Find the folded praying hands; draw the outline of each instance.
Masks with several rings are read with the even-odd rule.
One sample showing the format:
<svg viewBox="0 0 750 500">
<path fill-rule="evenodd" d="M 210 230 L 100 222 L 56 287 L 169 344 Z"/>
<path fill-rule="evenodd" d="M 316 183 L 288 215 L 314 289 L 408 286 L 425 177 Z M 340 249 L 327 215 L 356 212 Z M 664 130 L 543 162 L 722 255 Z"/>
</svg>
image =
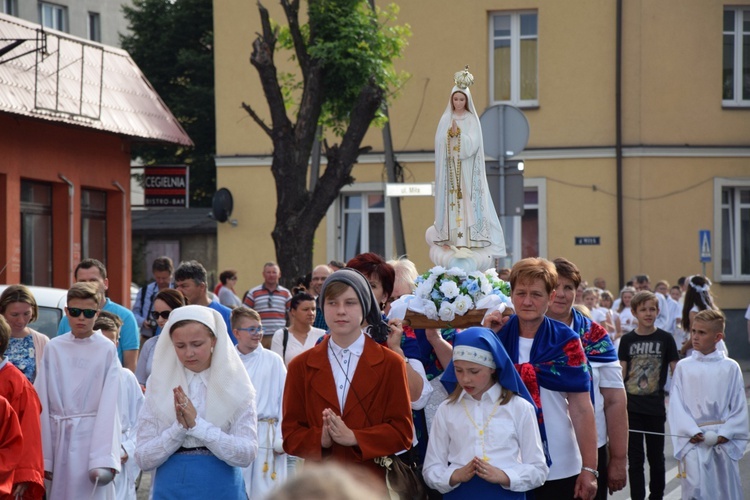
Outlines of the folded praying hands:
<svg viewBox="0 0 750 500">
<path fill-rule="evenodd" d="M 345 446 L 354 446 L 358 444 L 356 437 L 351 429 L 344 423 L 343 419 L 337 415 L 329 407 L 322 412 L 323 419 L 323 423 L 321 441 L 322 448 L 327 448 L 331 446 L 333 442 Z"/>
<path fill-rule="evenodd" d="M 177 421 L 179 425 L 187 429 L 191 429 L 195 426 L 197 415 L 197 411 L 181 386 L 179 386 L 173 389 L 175 409 Z"/>
</svg>

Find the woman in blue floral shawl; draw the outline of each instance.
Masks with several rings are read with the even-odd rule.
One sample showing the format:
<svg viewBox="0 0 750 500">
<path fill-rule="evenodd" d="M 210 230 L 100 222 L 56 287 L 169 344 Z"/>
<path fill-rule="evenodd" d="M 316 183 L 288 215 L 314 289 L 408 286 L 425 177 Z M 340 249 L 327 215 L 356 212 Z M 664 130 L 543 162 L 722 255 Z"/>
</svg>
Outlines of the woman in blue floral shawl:
<svg viewBox="0 0 750 500">
<path fill-rule="evenodd" d="M 526 258 L 513 265 L 510 277 L 512 302 L 516 313 L 497 334 L 536 404 L 544 413 L 543 421 L 548 439 L 548 447 L 552 462 L 547 482 L 533 492 L 537 500 L 574 498 L 593 499 L 597 489 L 597 454 L 595 418 L 590 396 L 590 371 L 579 336 L 568 326 L 545 317 L 549 305 L 555 299 L 558 276 L 554 265 L 549 260 L 538 258 Z"/>
<path fill-rule="evenodd" d="M 592 369 L 592 388 L 597 426 L 597 437 L 599 473 L 597 499 L 606 499 L 609 492 L 619 491 L 625 487 L 627 479 L 627 456 L 628 434 L 627 400 L 622 375 L 622 371 L 615 348 L 609 336 L 604 328 L 574 308 L 575 293 L 581 281 L 581 275 L 576 265 L 564 258 L 558 258 L 553 261 L 558 273 L 558 282 L 555 299 L 550 305 L 547 316 L 570 326 L 580 337 L 588 362 Z"/>
</svg>

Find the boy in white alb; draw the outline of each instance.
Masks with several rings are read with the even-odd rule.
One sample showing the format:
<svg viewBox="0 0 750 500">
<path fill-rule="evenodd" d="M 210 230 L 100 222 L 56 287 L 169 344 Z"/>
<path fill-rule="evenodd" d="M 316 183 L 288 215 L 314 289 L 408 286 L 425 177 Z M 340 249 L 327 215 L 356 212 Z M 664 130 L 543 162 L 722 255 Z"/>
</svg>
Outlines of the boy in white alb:
<svg viewBox="0 0 750 500">
<path fill-rule="evenodd" d="M 256 398 L 258 421 L 258 456 L 250 466 L 242 470 L 246 492 L 250 500 L 258 500 L 265 497 L 270 491 L 285 481 L 287 474 L 287 456 L 284 452 L 281 431 L 282 409 L 282 399 L 286 377 L 286 368 L 283 360 L 278 354 L 262 346 L 263 330 L 260 316 L 256 311 L 245 306 L 240 306 L 232 310 L 231 321 L 233 332 L 237 340 L 236 348 L 241 359 L 256 390 Z"/>
<path fill-rule="evenodd" d="M 738 364 L 717 348 L 717 344 L 724 336 L 725 317 L 720 311 L 709 309 L 699 312 L 694 318 L 691 327 L 692 355 L 678 363 L 674 372 L 667 416 L 671 431 L 675 458 L 681 461 L 682 499 L 738 499 L 743 498 L 738 462 L 743 455 L 749 437 L 747 404 L 741 370 Z"/>
<path fill-rule="evenodd" d="M 118 406 L 120 377 L 117 350 L 113 343 L 93 330 L 103 295 L 96 283 L 80 282 L 73 285 L 68 292 L 66 312 L 71 331 L 56 337 L 47 344 L 35 385 L 42 406 L 41 423 L 45 478 L 51 481 L 51 487 L 47 489 L 47 499 L 114 499 L 115 489 L 112 480 L 120 470 L 120 421 Z"/>
<path fill-rule="evenodd" d="M 136 444 L 136 427 L 139 414 L 144 402 L 143 392 L 133 372 L 120 365 L 120 383 L 119 406 L 121 429 L 120 451 L 121 463 L 121 473 L 114 478 L 115 490 L 115 499 L 120 500 L 136 500 L 136 480 L 141 471 L 135 461 L 134 456 Z M 119 339 L 119 333 L 122 322 L 119 317 L 106 311 L 101 311 L 94 325 L 94 329 L 99 331 L 117 346 Z"/>
</svg>

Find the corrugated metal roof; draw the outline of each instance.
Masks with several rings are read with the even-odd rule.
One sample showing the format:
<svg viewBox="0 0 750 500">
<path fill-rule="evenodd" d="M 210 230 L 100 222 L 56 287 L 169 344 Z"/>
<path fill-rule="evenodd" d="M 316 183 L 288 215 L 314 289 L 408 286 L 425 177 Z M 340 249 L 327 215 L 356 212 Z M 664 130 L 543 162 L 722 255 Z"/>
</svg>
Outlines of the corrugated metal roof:
<svg viewBox="0 0 750 500">
<path fill-rule="evenodd" d="M 0 14 L 0 43 L 0 49 L 10 44 L 10 40 L 27 39 L 24 43 L 0 57 L 0 112 L 4 112 L 95 129 L 141 139 L 162 141 L 184 145 L 193 145 L 191 140 L 126 51 L 81 39 L 52 30 L 45 30 L 47 49 L 45 53 L 36 50 L 40 45 L 40 26 L 11 16 Z"/>
</svg>

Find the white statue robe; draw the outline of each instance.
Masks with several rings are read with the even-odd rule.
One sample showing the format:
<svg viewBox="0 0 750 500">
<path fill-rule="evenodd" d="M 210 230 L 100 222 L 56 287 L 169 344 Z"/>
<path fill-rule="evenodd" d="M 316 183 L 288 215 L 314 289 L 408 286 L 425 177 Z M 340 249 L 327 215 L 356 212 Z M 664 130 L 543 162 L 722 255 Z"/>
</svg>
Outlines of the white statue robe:
<svg viewBox="0 0 750 500">
<path fill-rule="evenodd" d="M 118 407 L 120 380 L 120 366 L 115 345 L 98 331 L 86 339 L 77 339 L 69 332 L 53 339 L 47 344 L 35 385 L 42 406 L 41 421 L 42 439 L 45 471 L 53 472 L 53 479 L 47 491 L 47 498 L 51 500 L 66 499 L 115 499 L 115 488 L 112 482 L 102 486 L 95 486 L 89 479 L 89 470 L 97 468 L 110 468 L 120 472 L 120 421 Z"/>
<path fill-rule="evenodd" d="M 487 183 L 481 133 L 478 120 L 472 113 L 466 112 L 462 117 L 452 116 L 460 130 L 460 152 L 453 149 L 458 146 L 458 138 L 448 138 L 447 133 L 452 121 L 442 120 L 436 133 L 436 179 L 435 224 L 440 244 L 451 244 L 458 247 L 477 248 L 492 246 L 502 246 L 504 241 L 501 227 L 492 202 Z M 460 158 L 460 175 L 458 175 L 458 162 Z M 458 198 L 459 186 L 461 194 Z"/>
<path fill-rule="evenodd" d="M 136 436 L 136 427 L 139 414 L 144 402 L 143 392 L 133 372 L 120 366 L 120 393 L 119 404 L 121 427 L 121 452 L 127 453 L 128 458 L 126 462 L 121 465 L 121 473 L 116 476 L 114 481 L 117 500 L 136 500 L 135 482 L 140 472 L 135 460 Z"/>
<path fill-rule="evenodd" d="M 750 435 L 748 428 L 748 415 L 744 384 L 740 367 L 734 360 L 727 358 L 724 352 L 717 350 L 707 355 L 694 351 L 692 355 L 677 364 L 672 380 L 667 417 L 672 437 L 675 458 L 681 461 L 685 474 L 682 480 L 682 498 L 722 499 L 742 498 L 742 488 L 737 461 L 742 457 Z M 703 443 L 690 443 L 690 438 L 701 432 L 705 435 L 707 431 L 713 431 L 730 441 L 710 447 Z"/>
<path fill-rule="evenodd" d="M 281 429 L 282 413 L 282 399 L 286 376 L 286 367 L 281 357 L 276 353 L 264 348 L 260 345 L 252 352 L 246 355 L 238 352 L 256 391 L 256 398 L 258 421 L 258 455 L 254 462 L 242 471 L 248 498 L 252 500 L 264 498 L 266 494 L 286 480 L 287 474 L 287 455 L 283 453 Z"/>
</svg>

